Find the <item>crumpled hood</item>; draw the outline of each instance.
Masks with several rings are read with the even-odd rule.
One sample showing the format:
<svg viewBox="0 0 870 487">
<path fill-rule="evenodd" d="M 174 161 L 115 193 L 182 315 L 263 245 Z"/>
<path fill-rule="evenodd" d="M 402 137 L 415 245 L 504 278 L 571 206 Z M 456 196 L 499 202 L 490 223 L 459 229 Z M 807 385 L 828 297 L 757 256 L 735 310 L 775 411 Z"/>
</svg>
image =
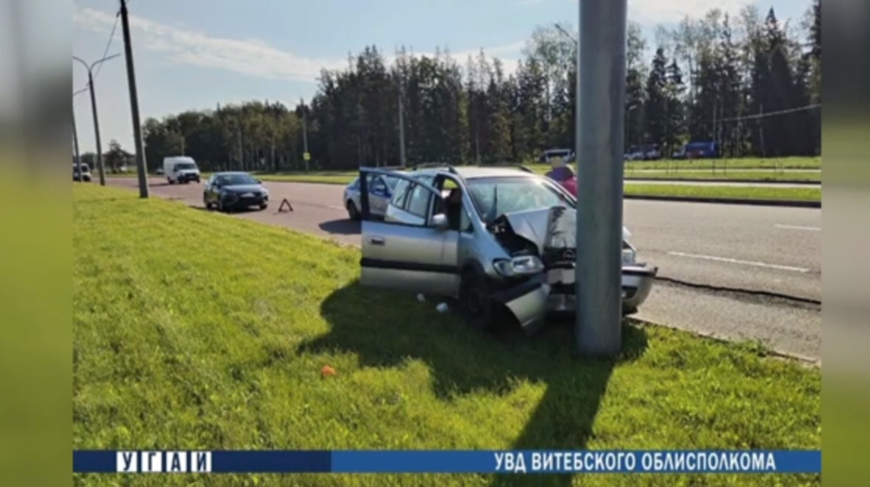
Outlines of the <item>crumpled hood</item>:
<svg viewBox="0 0 870 487">
<path fill-rule="evenodd" d="M 497 218 L 495 222 L 506 221 L 515 234 L 528 240 L 537 246 L 539 254 L 543 255 L 547 249 L 576 249 L 576 210 L 563 207 L 554 207 L 527 211 L 506 213 Z M 627 240 L 630 234 L 627 229 L 623 226 L 623 239 Z"/>
</svg>

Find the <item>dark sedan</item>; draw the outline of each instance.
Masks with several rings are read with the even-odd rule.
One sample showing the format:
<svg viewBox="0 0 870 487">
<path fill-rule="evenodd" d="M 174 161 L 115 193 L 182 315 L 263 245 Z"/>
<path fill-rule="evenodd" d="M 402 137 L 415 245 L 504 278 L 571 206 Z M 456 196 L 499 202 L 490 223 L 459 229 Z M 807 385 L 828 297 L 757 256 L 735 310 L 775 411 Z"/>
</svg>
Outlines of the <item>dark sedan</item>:
<svg viewBox="0 0 870 487">
<path fill-rule="evenodd" d="M 247 173 L 241 172 L 223 172 L 212 174 L 204 187 L 203 202 L 207 209 L 216 208 L 220 211 L 228 211 L 253 207 L 259 207 L 262 211 L 268 207 L 268 192 L 263 186 L 261 182 Z"/>
</svg>

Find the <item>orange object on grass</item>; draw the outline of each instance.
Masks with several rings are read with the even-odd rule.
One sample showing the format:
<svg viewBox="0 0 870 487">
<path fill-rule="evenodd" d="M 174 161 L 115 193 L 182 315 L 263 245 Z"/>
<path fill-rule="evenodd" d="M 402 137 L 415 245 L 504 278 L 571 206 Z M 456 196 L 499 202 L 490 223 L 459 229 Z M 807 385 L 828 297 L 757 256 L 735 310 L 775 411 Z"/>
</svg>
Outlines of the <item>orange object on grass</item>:
<svg viewBox="0 0 870 487">
<path fill-rule="evenodd" d="M 336 374 L 336 373 L 335 369 L 328 365 L 324 365 L 321 370 L 321 375 L 325 377 L 326 376 L 331 376 Z"/>
</svg>

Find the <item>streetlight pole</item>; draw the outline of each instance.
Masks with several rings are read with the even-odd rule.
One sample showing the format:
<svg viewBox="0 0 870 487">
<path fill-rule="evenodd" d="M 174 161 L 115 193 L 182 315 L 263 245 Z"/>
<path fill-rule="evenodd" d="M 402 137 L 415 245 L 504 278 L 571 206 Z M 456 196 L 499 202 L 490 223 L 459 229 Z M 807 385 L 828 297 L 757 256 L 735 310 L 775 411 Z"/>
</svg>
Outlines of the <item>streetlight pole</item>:
<svg viewBox="0 0 870 487">
<path fill-rule="evenodd" d="M 83 177 L 81 169 L 81 160 L 79 148 L 77 129 L 75 115 L 75 110 L 73 105 L 72 118 L 73 139 L 74 145 L 74 151 L 76 163 L 76 169 L 78 173 L 78 181 L 81 182 L 83 181 Z M 73 99 L 75 99 L 78 95 L 83 93 L 89 89 L 85 88 L 78 91 L 73 94 Z"/>
<path fill-rule="evenodd" d="M 404 128 L 404 87 L 403 80 L 400 73 L 398 83 L 398 114 L 399 136 L 399 144 L 400 166 L 404 168 L 406 164 L 405 137 Z"/>
<path fill-rule="evenodd" d="M 101 186 L 105 186 L 105 176 L 102 155 L 100 133 L 97 107 L 96 102 L 95 90 L 93 72 L 93 68 L 106 61 L 120 56 L 120 54 L 116 54 L 98 60 L 89 65 L 80 58 L 73 56 L 73 59 L 83 65 L 87 71 L 88 75 L 88 86 L 90 93 L 91 103 L 94 125 L 96 144 L 96 153 L 100 182 Z"/>
<path fill-rule="evenodd" d="M 577 346 L 582 353 L 592 356 L 612 356 L 620 351 L 622 343 L 621 249 L 622 244 L 625 108 L 624 104 L 627 21 L 627 0 L 579 0 L 579 32 L 576 135 L 578 188 L 577 192 L 576 259 L 575 275 L 577 308 L 575 327 Z"/>
</svg>

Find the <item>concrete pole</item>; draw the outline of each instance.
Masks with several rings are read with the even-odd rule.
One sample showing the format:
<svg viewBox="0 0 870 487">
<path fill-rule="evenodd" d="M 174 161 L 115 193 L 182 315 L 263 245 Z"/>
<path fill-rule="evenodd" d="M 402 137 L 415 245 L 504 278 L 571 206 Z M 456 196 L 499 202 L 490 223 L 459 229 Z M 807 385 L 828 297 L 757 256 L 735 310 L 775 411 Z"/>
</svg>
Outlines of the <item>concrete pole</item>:
<svg viewBox="0 0 870 487">
<path fill-rule="evenodd" d="M 132 121 L 134 136 L 135 150 L 140 198 L 149 198 L 149 190 L 147 178 L 147 167 L 141 130 L 138 97 L 130 32 L 126 0 L 120 0 L 121 7 L 120 12 L 121 17 L 126 61 L 128 84 L 130 100 Z"/>
<path fill-rule="evenodd" d="M 622 339 L 621 257 L 623 213 L 624 140 L 627 9 L 627 0 L 579 0 L 579 33 L 577 96 L 577 130 L 576 134 L 578 189 L 576 268 L 577 291 L 576 340 L 579 351 L 588 356 L 610 356 L 620 352 Z"/>
<path fill-rule="evenodd" d="M 73 131 L 74 151 L 76 163 L 76 167 L 78 172 L 78 181 L 81 182 L 83 181 L 83 177 L 81 169 L 81 160 L 78 141 L 77 130 L 75 118 L 74 108 L 73 107 L 72 127 Z"/>
<path fill-rule="evenodd" d="M 405 137 L 404 128 L 404 107 L 403 102 L 404 94 L 403 81 L 400 77 L 399 81 L 398 100 L 398 114 L 399 136 L 399 144 L 400 166 L 405 167 L 406 165 Z"/>
<path fill-rule="evenodd" d="M 96 156 L 99 175 L 100 185 L 104 187 L 106 183 L 102 156 L 101 141 L 99 123 L 95 92 L 94 82 L 91 69 L 88 70 L 91 103 L 95 133 L 96 151 Z"/>
</svg>

